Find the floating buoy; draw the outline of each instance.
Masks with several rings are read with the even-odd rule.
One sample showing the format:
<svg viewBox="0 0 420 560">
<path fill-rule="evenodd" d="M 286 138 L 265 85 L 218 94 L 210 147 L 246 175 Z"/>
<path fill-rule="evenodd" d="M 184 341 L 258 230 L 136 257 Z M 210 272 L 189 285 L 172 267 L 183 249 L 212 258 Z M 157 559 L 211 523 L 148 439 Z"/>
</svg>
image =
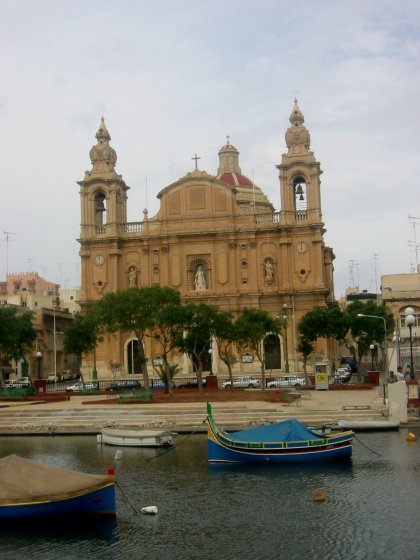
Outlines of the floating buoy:
<svg viewBox="0 0 420 560">
<path fill-rule="evenodd" d="M 416 439 L 416 435 L 414 433 L 410 432 L 409 432 L 406 438 L 406 441 L 410 441 L 408 442 L 415 441 Z"/>
<path fill-rule="evenodd" d="M 156 506 L 148 506 L 142 508 L 141 511 L 142 514 L 153 514 L 151 515 L 157 514 L 157 510 L 158 511 Z"/>
<path fill-rule="evenodd" d="M 121 450 L 118 450 L 115 455 L 115 460 L 119 460 L 121 459 L 123 454 Z"/>
<path fill-rule="evenodd" d="M 313 494 L 313 500 L 316 501 L 325 501 L 327 496 L 326 497 L 326 492 L 322 490 L 316 490 Z"/>
</svg>

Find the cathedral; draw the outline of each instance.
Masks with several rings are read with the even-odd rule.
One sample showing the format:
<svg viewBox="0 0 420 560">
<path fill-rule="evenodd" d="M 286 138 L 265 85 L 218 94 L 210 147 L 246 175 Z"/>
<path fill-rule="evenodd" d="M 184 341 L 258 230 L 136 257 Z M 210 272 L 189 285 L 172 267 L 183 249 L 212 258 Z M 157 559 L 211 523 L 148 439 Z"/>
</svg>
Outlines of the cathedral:
<svg viewBox="0 0 420 560">
<path fill-rule="evenodd" d="M 310 148 L 310 135 L 304 124 L 304 117 L 295 99 L 285 138 L 287 149 L 278 165 L 281 211 L 276 211 L 262 189 L 242 172 L 237 148 L 228 140 L 218 152 L 219 165 L 214 175 L 199 169 L 196 156 L 194 169 L 159 191 L 160 209 L 155 216 L 149 217 L 146 208 L 142 222 L 127 222 L 128 186 L 115 170 L 117 155 L 110 143 L 111 137 L 103 118 L 96 134 L 97 143 L 90 150 L 91 168 L 80 182 L 81 212 L 80 250 L 81 262 L 81 305 L 98 299 L 107 292 L 157 284 L 171 287 L 179 291 L 183 300 L 213 304 L 236 315 L 245 307 L 265 310 L 273 315 L 287 318 L 287 329 L 279 336 L 269 333 L 263 342 L 267 369 L 276 372 L 303 371 L 297 351 L 297 326 L 302 315 L 314 308 L 327 306 L 334 300 L 333 285 L 333 250 L 324 244 L 325 225 L 322 218 L 320 183 L 321 167 Z M 109 377 L 110 364 L 121 364 L 122 371 L 129 374 L 137 373 L 134 358 L 139 352 L 138 342 L 132 333 L 121 333 L 116 336 L 105 334 L 98 344 L 94 359 L 99 377 Z M 261 364 L 248 354 L 241 357 L 235 367 L 234 374 L 258 373 Z M 217 354 L 217 348 L 214 343 L 210 348 L 208 370 L 222 375 L 226 372 Z M 160 357 L 153 341 L 147 340 L 148 347 L 139 350 L 157 364 Z M 193 367 L 184 356 L 174 354 L 173 360 L 182 365 L 184 375 L 192 375 Z M 324 361 L 331 354 L 326 341 L 320 341 L 315 359 Z M 92 369 L 92 361 L 84 363 L 87 371 Z"/>
</svg>

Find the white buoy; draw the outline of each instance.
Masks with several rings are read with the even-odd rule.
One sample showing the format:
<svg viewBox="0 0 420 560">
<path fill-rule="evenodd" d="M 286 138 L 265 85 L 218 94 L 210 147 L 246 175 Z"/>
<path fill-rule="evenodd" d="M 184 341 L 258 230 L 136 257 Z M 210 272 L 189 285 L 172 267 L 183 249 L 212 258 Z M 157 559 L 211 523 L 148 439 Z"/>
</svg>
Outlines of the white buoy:
<svg viewBox="0 0 420 560">
<path fill-rule="evenodd" d="M 123 454 L 121 450 L 118 450 L 115 455 L 115 460 L 119 460 L 121 459 Z"/>
<path fill-rule="evenodd" d="M 142 508 L 141 511 L 142 514 L 157 514 L 157 510 L 158 511 L 156 506 L 148 506 Z"/>
</svg>

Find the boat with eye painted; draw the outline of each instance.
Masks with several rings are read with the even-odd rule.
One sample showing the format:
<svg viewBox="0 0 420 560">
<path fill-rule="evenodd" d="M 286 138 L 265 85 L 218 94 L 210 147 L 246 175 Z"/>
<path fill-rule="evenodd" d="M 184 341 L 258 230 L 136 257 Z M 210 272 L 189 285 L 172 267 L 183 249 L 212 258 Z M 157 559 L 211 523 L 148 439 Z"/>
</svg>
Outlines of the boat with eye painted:
<svg viewBox="0 0 420 560">
<path fill-rule="evenodd" d="M 311 430 L 299 421 L 294 419 L 264 425 L 257 427 L 229 433 L 218 427 L 212 415 L 211 403 L 207 403 L 208 451 L 208 461 L 212 463 L 234 463 L 238 462 L 263 463 L 313 463 L 346 460 L 351 458 L 354 432 L 350 431 L 335 432 L 320 435 Z"/>
<path fill-rule="evenodd" d="M 66 469 L 28 459 L 13 454 L 0 459 L 0 521 L 10 521 L 24 519 L 38 520 L 46 518 L 56 519 L 66 517 L 77 519 L 83 516 L 116 516 L 115 488 L 115 480 L 112 474 L 100 475 L 71 471 Z"/>
</svg>

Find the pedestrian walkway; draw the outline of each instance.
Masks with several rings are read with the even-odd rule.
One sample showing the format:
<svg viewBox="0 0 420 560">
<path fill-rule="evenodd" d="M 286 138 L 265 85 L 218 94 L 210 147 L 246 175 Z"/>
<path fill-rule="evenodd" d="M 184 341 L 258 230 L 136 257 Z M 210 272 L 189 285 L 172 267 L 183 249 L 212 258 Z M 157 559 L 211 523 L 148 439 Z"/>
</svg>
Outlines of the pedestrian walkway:
<svg viewBox="0 0 420 560">
<path fill-rule="evenodd" d="M 148 403 L 126 404 L 86 404 L 87 401 L 103 401 L 103 396 L 78 396 L 72 396 L 69 401 L 40 403 L 23 406 L 13 406 L 0 408 L 0 434 L 85 433 L 98 433 L 102 427 L 168 427 L 178 432 L 189 431 L 204 431 L 204 422 L 206 415 L 206 404 L 202 402 L 159 404 Z M 307 424 L 334 424 L 339 419 L 381 419 L 385 413 L 383 398 L 379 387 L 369 390 L 309 391 L 304 393 L 299 403 L 272 403 L 263 401 L 223 402 L 212 403 L 214 416 L 219 425 L 229 429 L 294 418 L 298 418 Z"/>
</svg>

